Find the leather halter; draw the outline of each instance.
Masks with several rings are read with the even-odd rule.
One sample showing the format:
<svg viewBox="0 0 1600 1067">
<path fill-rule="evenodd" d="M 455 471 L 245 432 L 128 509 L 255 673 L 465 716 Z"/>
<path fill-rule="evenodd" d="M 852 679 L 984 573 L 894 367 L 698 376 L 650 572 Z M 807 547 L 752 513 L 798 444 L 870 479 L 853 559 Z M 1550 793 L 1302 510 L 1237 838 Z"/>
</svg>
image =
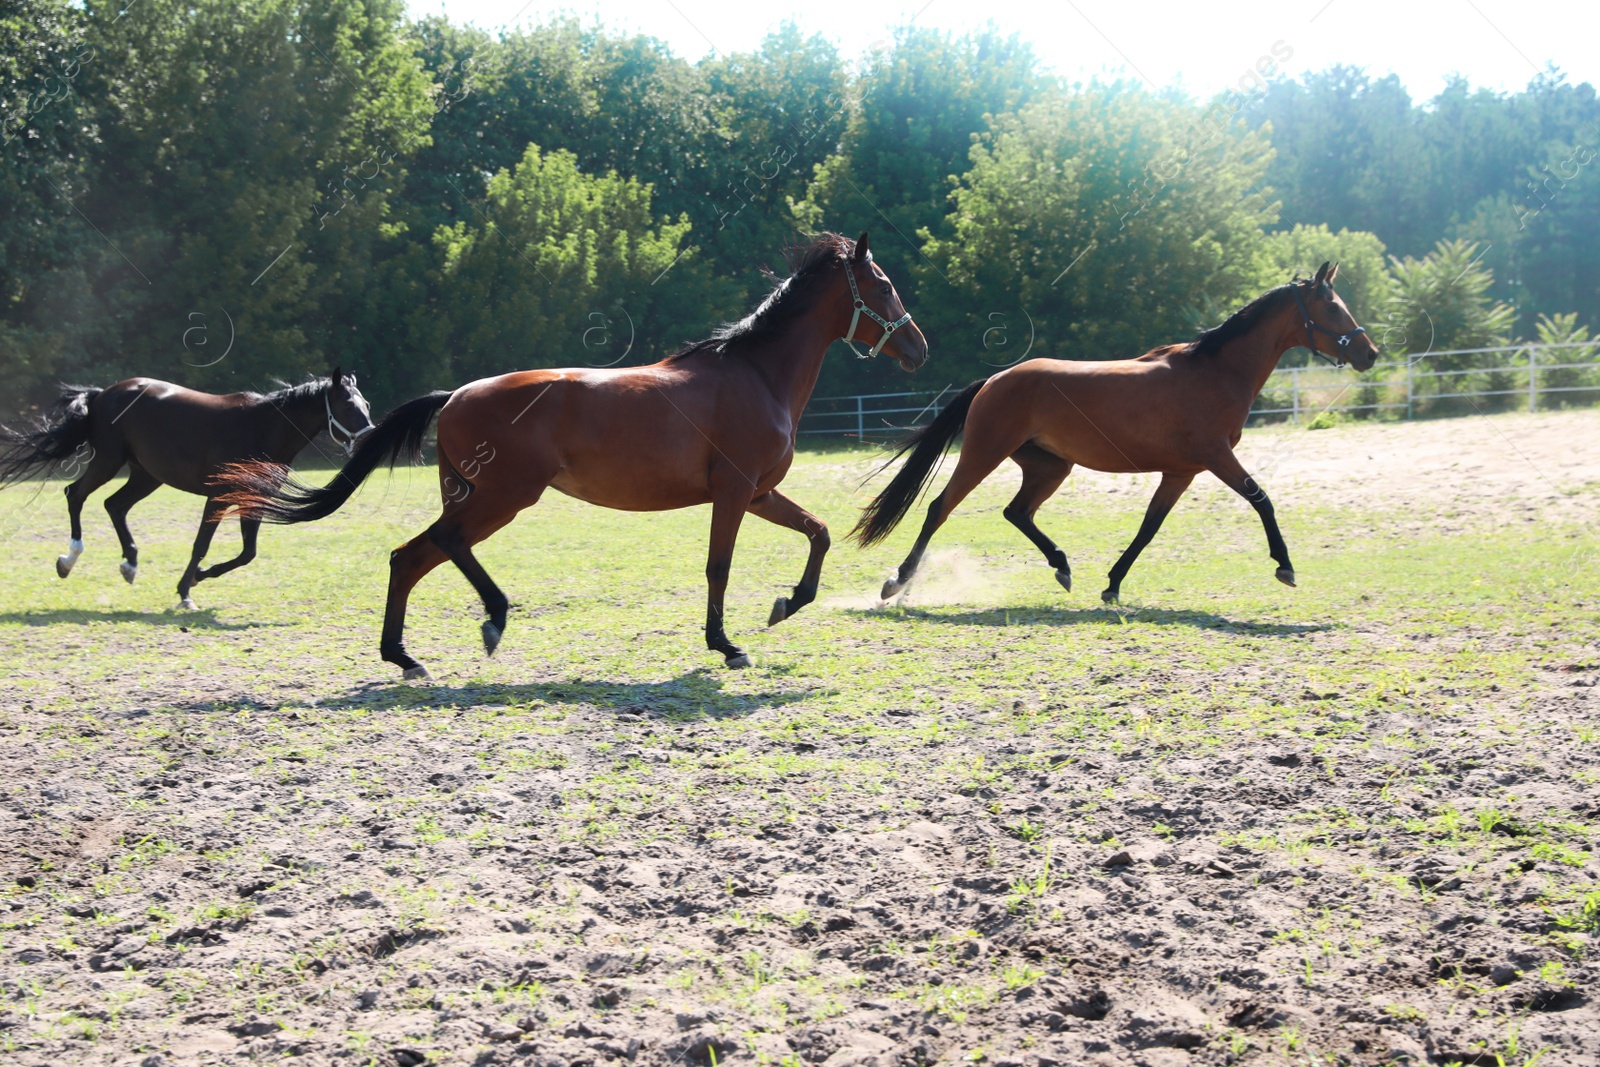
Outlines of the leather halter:
<svg viewBox="0 0 1600 1067">
<path fill-rule="evenodd" d="M 853 274 L 853 263 L 847 258 L 845 262 L 845 271 L 853 302 L 853 312 L 849 331 L 842 339 L 860 359 L 869 359 L 877 356 L 893 333 L 898 329 L 911 321 L 912 315 L 908 312 L 892 323 L 868 306 L 861 297 Z M 868 354 L 863 355 L 857 350 L 854 343 L 856 330 L 861 316 L 863 312 L 880 325 L 883 331 L 881 337 Z"/>
<path fill-rule="evenodd" d="M 329 390 L 324 393 L 325 407 L 329 437 L 341 447 L 347 456 L 351 455 L 357 441 L 374 428 L 371 424 L 358 431 L 353 432 L 343 425 L 333 414 L 329 397 L 332 389 L 331 383 Z M 340 434 L 344 436 L 344 440 L 340 441 Z"/>
<path fill-rule="evenodd" d="M 1314 356 L 1327 360 L 1331 365 L 1340 366 L 1347 362 L 1342 351 L 1337 357 L 1330 357 L 1319 351 L 1314 344 L 1314 331 L 1320 331 L 1332 337 L 1342 349 L 1347 349 L 1353 337 L 1366 332 L 1365 328 L 1358 325 L 1354 330 L 1340 334 L 1314 321 L 1309 313 L 1304 297 L 1301 284 L 1294 284 L 1293 289 L 1294 297 L 1306 331 L 1307 339 L 1306 346 Z M 1326 288 L 1328 283 L 1322 282 L 1321 287 Z"/>
</svg>

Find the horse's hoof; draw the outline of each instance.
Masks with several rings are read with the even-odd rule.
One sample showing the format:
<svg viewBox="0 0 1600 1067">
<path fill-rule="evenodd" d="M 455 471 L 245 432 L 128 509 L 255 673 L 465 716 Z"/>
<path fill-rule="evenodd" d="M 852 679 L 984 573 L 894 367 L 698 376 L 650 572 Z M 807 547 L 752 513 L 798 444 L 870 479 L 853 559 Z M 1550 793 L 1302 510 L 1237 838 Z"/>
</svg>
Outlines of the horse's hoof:
<svg viewBox="0 0 1600 1067">
<path fill-rule="evenodd" d="M 1066 591 L 1070 593 L 1072 589 L 1072 581 L 1070 571 L 1066 569 L 1057 569 L 1054 573 L 1055 578 L 1058 582 Z"/>
<path fill-rule="evenodd" d="M 1296 583 L 1294 571 L 1291 568 L 1281 567 L 1276 570 L 1275 575 L 1277 579 L 1284 584 L 1291 587 L 1295 587 Z"/>
<path fill-rule="evenodd" d="M 418 664 L 414 666 L 405 669 L 402 676 L 403 680 L 409 681 L 414 680 L 432 680 L 432 676 L 425 666 Z"/>
<path fill-rule="evenodd" d="M 778 597 L 775 601 L 767 623 L 769 627 L 774 626 L 788 618 L 788 598 Z"/>
<path fill-rule="evenodd" d="M 906 583 L 892 577 L 884 583 L 880 595 L 880 600 L 885 601 L 889 601 L 905 588 Z"/>
<path fill-rule="evenodd" d="M 134 584 L 138 570 L 137 565 L 129 563 L 125 560 L 120 563 L 119 568 L 123 577 L 128 584 Z"/>
<path fill-rule="evenodd" d="M 1102 592 L 1101 597 L 1102 601 L 1107 604 L 1114 604 L 1119 603 L 1119 590 L 1112 588 L 1108 588 Z"/>
<path fill-rule="evenodd" d="M 501 640 L 503 631 L 491 621 L 485 621 L 482 625 L 482 636 L 487 655 L 492 656 Z"/>
<path fill-rule="evenodd" d="M 183 610 L 193 611 L 198 610 L 197 606 L 194 600 L 190 596 L 185 596 L 180 600 L 179 608 Z"/>
<path fill-rule="evenodd" d="M 726 658 L 726 666 L 735 669 L 741 669 L 751 666 L 752 662 L 748 654 L 742 652 Z"/>
<path fill-rule="evenodd" d="M 74 538 L 69 541 L 69 553 L 59 556 L 56 563 L 57 576 L 64 579 L 70 574 L 77 560 L 83 552 L 84 548 L 83 542 L 79 539 Z"/>
</svg>

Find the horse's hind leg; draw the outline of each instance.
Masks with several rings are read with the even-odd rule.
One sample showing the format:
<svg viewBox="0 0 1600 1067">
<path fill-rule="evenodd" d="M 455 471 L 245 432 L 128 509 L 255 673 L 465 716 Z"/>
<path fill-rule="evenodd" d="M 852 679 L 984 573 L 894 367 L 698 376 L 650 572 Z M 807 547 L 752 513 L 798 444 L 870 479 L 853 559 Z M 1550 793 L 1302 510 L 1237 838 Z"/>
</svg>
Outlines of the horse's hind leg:
<svg viewBox="0 0 1600 1067">
<path fill-rule="evenodd" d="M 814 600 L 817 590 L 824 559 L 832 542 L 827 527 L 822 521 L 802 507 L 775 489 L 751 501 L 748 512 L 777 525 L 803 533 L 809 538 L 810 547 L 807 563 L 801 579 L 789 597 L 780 597 L 775 602 L 768 621 L 769 628 L 789 617 Z"/>
<path fill-rule="evenodd" d="M 135 462 L 130 468 L 130 476 L 125 484 L 107 498 L 104 505 L 120 542 L 123 558 L 119 568 L 123 577 L 130 584 L 136 580 L 138 565 L 138 550 L 127 524 L 127 516 L 133 505 L 153 493 L 162 483 Z"/>
<path fill-rule="evenodd" d="M 196 567 L 193 581 L 197 584 L 202 581 L 213 579 L 252 562 L 257 555 L 257 542 L 261 523 L 259 519 L 241 518 L 240 523 L 242 543 L 240 553 L 234 558 L 210 567 Z M 200 558 L 193 561 L 198 566 Z"/>
<path fill-rule="evenodd" d="M 180 607 L 189 610 L 195 610 L 196 606 L 190 595 L 191 586 L 201 580 L 200 562 L 204 559 L 216 531 L 217 522 L 227 508 L 213 499 L 207 499 L 202 515 L 200 526 L 193 544 L 190 558 L 177 585 L 177 591 L 180 598 Z"/>
<path fill-rule="evenodd" d="M 1120 594 L 1120 585 L 1134 562 L 1160 529 L 1165 518 L 1193 480 L 1193 474 L 1164 474 L 1147 508 L 1144 519 L 1134 539 L 1111 569 L 1107 587 L 1101 594 L 1104 603 L 1116 603 Z"/>
<path fill-rule="evenodd" d="M 925 522 L 913 547 L 898 569 L 896 577 L 886 581 L 881 591 L 881 599 L 887 600 L 901 592 L 914 576 L 931 538 L 965 497 L 1005 459 L 1017 449 L 1021 442 L 997 440 L 982 427 L 975 427 L 969 419 L 966 436 L 955 471 L 944 489 L 930 504 Z"/>
<path fill-rule="evenodd" d="M 400 667 L 405 679 L 426 679 L 431 677 L 426 668 L 406 652 L 402 641 L 409 593 L 423 577 L 448 558 L 432 539 L 429 532 L 424 532 L 393 551 L 390 558 L 390 575 L 380 647 L 381 658 Z"/>
<path fill-rule="evenodd" d="M 478 593 L 489 616 L 480 628 L 487 655 L 493 655 L 506 628 L 509 601 L 471 551 L 472 546 L 486 539 L 513 519 L 518 509 L 494 509 L 477 502 L 488 499 L 475 491 L 457 513 L 444 515 L 428 529 L 427 536 L 460 570 Z"/>
<path fill-rule="evenodd" d="M 64 491 L 69 512 L 70 534 L 68 553 L 57 558 L 56 565 L 58 576 L 64 579 L 69 575 L 84 549 L 81 521 L 82 507 L 89 495 L 113 478 L 126 460 L 120 451 L 115 453 L 97 451 L 93 453 L 86 469 L 81 476 L 67 486 Z"/>
<path fill-rule="evenodd" d="M 1064 552 L 1035 525 L 1034 516 L 1042 503 L 1055 493 L 1071 471 L 1073 464 L 1034 445 L 1025 445 L 1010 456 L 1022 470 L 1023 480 L 1019 491 L 1004 511 L 1004 517 L 1020 530 L 1044 555 L 1046 560 L 1055 570 L 1056 579 L 1069 593 L 1072 587 L 1069 562 Z"/>
</svg>

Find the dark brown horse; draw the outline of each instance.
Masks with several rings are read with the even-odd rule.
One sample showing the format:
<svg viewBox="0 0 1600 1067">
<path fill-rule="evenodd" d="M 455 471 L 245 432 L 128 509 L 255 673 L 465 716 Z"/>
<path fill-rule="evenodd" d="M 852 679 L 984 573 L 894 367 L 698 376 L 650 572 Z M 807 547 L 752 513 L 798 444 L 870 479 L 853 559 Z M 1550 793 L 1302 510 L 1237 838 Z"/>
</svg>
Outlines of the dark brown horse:
<svg viewBox="0 0 1600 1067">
<path fill-rule="evenodd" d="M 958 464 L 946 488 L 932 502 L 919 537 L 894 577 L 883 586 L 882 598 L 893 597 L 909 583 L 932 536 L 967 495 L 1008 456 L 1022 469 L 1022 486 L 1003 514 L 1042 552 L 1062 587 L 1072 589 L 1068 558 L 1034 523 L 1035 512 L 1060 486 L 1075 464 L 1114 473 L 1159 472 L 1162 478 L 1135 539 L 1112 568 L 1102 600 L 1114 603 L 1129 569 L 1198 472 L 1209 470 L 1253 505 L 1261 518 L 1278 580 L 1293 587 L 1296 577 L 1269 498 L 1233 455 L 1253 402 L 1286 350 L 1301 344 L 1361 371 L 1371 368 L 1379 352 L 1331 287 L 1338 267 L 1324 263 L 1313 278 L 1273 289 L 1191 343 L 1159 347 L 1135 359 L 1104 361 L 1032 360 L 970 385 L 928 425 L 909 437 L 897 455 L 912 454 L 887 487 L 866 508 L 853 533 L 864 546 L 882 540 L 909 511 L 955 436 L 966 433 Z"/>
<path fill-rule="evenodd" d="M 224 498 L 248 515 L 278 522 L 302 522 L 333 513 L 380 463 L 417 450 L 436 411 L 442 514 L 427 530 L 393 551 L 380 653 L 410 678 L 427 678 L 428 671 L 405 651 L 402 639 L 408 595 L 419 579 L 448 559 L 455 563 L 480 595 L 489 618 L 481 625 L 485 647 L 492 655 L 506 627 L 507 601 L 471 550 L 537 501 L 547 488 L 600 506 L 631 511 L 665 510 L 712 504 L 705 640 L 732 667 L 747 666 L 750 658 L 724 633 L 723 604 L 737 533 L 746 512 L 806 535 L 811 543 L 807 565 L 791 596 L 777 599 L 767 624 L 775 625 L 813 600 L 830 539 L 824 523 L 776 490 L 793 459 L 796 427 L 832 342 L 841 339 L 874 342 L 873 356 L 885 347 L 909 371 L 926 361 L 927 343 L 903 308 L 892 283 L 871 258 L 866 233 L 856 242 L 827 233 L 793 255 L 793 271 L 750 316 L 654 365 L 624 369 L 533 370 L 502 375 L 408 401 L 382 420 L 332 482 L 320 490 L 281 480 L 281 472 L 257 463 L 231 472 L 240 489 Z"/>
<path fill-rule="evenodd" d="M 138 574 L 138 550 L 126 522 L 130 508 L 164 483 L 207 498 L 191 558 L 177 586 L 182 608 L 194 609 L 191 586 L 249 563 L 255 556 L 259 522 L 248 517 L 241 520 L 243 547 L 238 557 L 208 568 L 200 567 L 226 506 L 216 501 L 218 472 L 227 465 L 255 459 L 286 467 L 324 429 L 348 454 L 356 441 L 372 428 L 368 406 L 356 386 L 356 376 L 335 370 L 333 375 L 265 394 L 247 393 L 211 395 L 149 378 L 131 378 L 104 389 L 65 385 L 52 417 L 28 433 L 0 429 L 0 486 L 34 473 L 55 473 L 74 478 L 65 491 L 71 521 L 68 553 L 57 558 L 57 574 L 66 579 L 83 550 L 81 509 L 87 497 L 127 465 L 129 480 L 104 502 L 122 547 L 121 574 L 131 584 Z"/>
</svg>

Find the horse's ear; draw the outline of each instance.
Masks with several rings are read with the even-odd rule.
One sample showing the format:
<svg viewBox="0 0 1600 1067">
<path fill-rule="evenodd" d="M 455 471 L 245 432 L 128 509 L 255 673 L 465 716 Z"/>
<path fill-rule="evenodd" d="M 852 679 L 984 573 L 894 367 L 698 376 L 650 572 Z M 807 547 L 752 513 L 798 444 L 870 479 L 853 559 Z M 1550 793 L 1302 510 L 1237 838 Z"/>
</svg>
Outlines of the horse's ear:
<svg viewBox="0 0 1600 1067">
<path fill-rule="evenodd" d="M 869 258 L 870 252 L 868 238 L 868 232 L 863 231 L 856 242 L 854 252 L 854 260 L 858 263 L 864 263 Z"/>
<path fill-rule="evenodd" d="M 1326 260 L 1318 270 L 1313 279 L 1313 285 L 1321 285 L 1329 280 L 1330 263 Z"/>
<path fill-rule="evenodd" d="M 1332 284 L 1337 276 L 1339 264 L 1335 261 L 1329 270 L 1325 279 L 1325 283 Z"/>
<path fill-rule="evenodd" d="M 336 383 L 342 379 L 342 372 L 340 367 L 336 364 L 331 373 L 331 380 Z"/>
</svg>

